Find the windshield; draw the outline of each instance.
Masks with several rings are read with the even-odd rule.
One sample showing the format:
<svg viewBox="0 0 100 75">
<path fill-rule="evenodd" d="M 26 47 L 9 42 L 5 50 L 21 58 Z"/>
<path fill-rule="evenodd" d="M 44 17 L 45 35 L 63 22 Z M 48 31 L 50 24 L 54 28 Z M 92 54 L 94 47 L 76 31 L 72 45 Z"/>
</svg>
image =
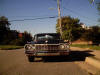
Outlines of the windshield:
<svg viewBox="0 0 100 75">
<path fill-rule="evenodd" d="M 59 35 L 55 34 L 56 35 L 50 34 L 44 34 L 46 35 L 40 34 L 42 35 L 37 35 L 37 40 L 59 40 L 60 39 Z"/>
</svg>

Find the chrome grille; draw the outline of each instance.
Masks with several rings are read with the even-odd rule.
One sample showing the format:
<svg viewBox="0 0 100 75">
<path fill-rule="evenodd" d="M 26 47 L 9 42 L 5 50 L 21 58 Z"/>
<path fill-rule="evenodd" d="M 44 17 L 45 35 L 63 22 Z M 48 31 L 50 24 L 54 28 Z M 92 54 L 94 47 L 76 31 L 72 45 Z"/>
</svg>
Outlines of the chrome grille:
<svg viewBox="0 0 100 75">
<path fill-rule="evenodd" d="M 59 50 L 59 45 L 45 45 L 41 44 L 43 45 L 35 45 L 37 51 L 38 50 Z"/>
</svg>

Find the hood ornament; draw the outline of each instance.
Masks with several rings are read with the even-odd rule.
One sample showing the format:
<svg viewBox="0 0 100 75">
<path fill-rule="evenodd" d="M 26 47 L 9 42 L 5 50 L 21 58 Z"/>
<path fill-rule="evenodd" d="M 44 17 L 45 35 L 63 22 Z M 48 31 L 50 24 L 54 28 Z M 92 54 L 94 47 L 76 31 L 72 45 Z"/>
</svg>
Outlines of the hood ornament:
<svg viewBox="0 0 100 75">
<path fill-rule="evenodd" d="M 45 43 L 48 43 L 48 40 L 46 40 Z"/>
</svg>

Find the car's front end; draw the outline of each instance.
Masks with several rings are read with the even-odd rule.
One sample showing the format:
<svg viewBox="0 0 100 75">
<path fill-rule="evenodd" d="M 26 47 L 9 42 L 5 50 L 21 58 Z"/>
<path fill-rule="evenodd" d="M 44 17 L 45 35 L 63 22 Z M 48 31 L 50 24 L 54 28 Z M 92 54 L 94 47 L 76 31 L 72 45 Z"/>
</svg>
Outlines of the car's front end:
<svg viewBox="0 0 100 75">
<path fill-rule="evenodd" d="M 69 45 L 67 44 L 26 44 L 25 47 L 25 53 L 30 56 L 56 56 L 65 55 L 69 55 L 70 50 L 69 49 Z"/>
<path fill-rule="evenodd" d="M 69 45 L 67 42 L 63 42 L 60 38 L 60 36 L 56 33 L 46 33 L 44 34 L 38 34 L 34 36 L 34 40 L 33 43 L 27 44 L 24 46 L 25 50 L 25 54 L 29 57 L 29 61 L 32 57 L 35 58 L 33 57 L 38 57 L 53 56 L 64 56 L 69 55 L 70 50 Z"/>
</svg>

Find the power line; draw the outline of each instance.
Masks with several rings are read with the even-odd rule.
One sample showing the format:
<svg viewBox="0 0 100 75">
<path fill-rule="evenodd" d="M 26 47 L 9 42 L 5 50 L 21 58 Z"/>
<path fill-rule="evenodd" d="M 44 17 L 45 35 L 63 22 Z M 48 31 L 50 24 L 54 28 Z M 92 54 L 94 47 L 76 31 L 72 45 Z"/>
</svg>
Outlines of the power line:
<svg viewBox="0 0 100 75">
<path fill-rule="evenodd" d="M 90 20 L 90 18 L 82 15 L 80 13 L 76 13 L 78 12 L 72 10 L 68 8 L 63 7 L 64 9 L 69 11 L 79 16 L 88 20 L 89 21 L 93 22 L 95 20 Z"/>
<path fill-rule="evenodd" d="M 17 17 L 20 18 L 21 17 L 22 18 L 22 17 L 45 17 L 45 16 L 55 16 L 55 15 L 38 15 L 38 16 L 35 15 L 35 16 L 34 15 L 27 15 L 27 16 L 24 15 L 23 16 L 7 16 L 7 17 L 11 17 L 11 18 L 14 17 L 14 18 Z M 56 15 L 57 16 L 57 15 Z"/>
<path fill-rule="evenodd" d="M 16 19 L 18 20 L 12 20 L 8 22 L 19 21 L 31 20 L 35 20 L 44 19 L 53 18 L 57 18 L 59 16 L 52 16 L 48 17 L 42 17 L 29 19 L 24 19 L 20 20 Z"/>
<path fill-rule="evenodd" d="M 95 20 L 90 20 L 92 19 L 79 13 L 68 8 L 65 8 L 62 4 L 62 0 L 60 0 L 61 2 L 61 8 L 62 8 L 71 12 L 85 19 L 90 22 L 94 22 L 92 21 L 98 22 Z M 69 1 L 70 0 L 68 0 L 67 4 Z M 57 0 L 55 0 L 55 1 L 56 1 Z M 65 1 L 66 1 L 67 0 L 65 0 Z M 64 3 L 65 3 L 65 2 L 64 1 Z"/>
</svg>

